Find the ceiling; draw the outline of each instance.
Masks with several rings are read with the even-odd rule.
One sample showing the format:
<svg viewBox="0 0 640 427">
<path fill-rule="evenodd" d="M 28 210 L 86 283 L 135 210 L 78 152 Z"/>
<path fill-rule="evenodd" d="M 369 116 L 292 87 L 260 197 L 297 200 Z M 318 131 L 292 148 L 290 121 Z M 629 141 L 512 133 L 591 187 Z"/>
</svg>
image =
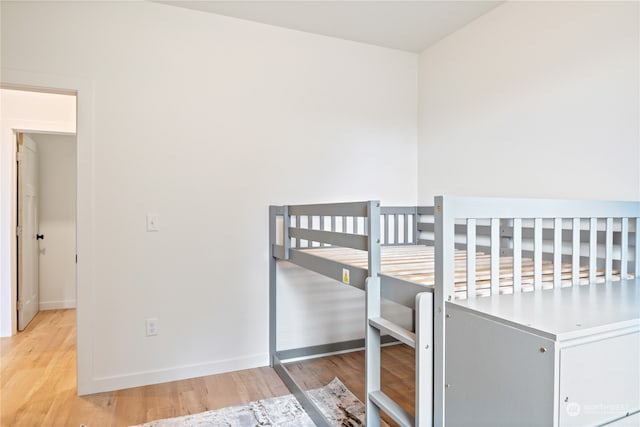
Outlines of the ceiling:
<svg viewBox="0 0 640 427">
<path fill-rule="evenodd" d="M 418 53 L 443 38 L 499 5 L 503 1 L 368 1 L 364 0 L 348 1 L 333 1 L 329 0 L 315 1 L 272 1 L 268 0 L 256 1 L 192 1 L 157 1 L 169 5 L 212 13 L 313 33 Z"/>
</svg>

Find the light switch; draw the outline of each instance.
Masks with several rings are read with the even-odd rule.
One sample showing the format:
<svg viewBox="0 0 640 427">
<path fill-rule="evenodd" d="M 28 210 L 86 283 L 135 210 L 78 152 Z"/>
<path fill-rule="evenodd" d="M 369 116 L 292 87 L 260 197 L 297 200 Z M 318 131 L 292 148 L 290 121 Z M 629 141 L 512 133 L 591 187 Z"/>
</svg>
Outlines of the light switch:
<svg viewBox="0 0 640 427">
<path fill-rule="evenodd" d="M 159 231 L 159 215 L 157 214 L 147 214 L 147 231 L 150 232 Z"/>
</svg>

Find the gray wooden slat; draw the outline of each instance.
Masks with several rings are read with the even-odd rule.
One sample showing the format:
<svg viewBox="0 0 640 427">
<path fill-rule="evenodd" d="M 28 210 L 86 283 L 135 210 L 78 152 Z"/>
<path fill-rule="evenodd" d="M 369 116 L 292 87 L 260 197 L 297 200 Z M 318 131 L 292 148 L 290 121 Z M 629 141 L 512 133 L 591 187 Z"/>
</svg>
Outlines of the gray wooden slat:
<svg viewBox="0 0 640 427">
<path fill-rule="evenodd" d="M 403 280 L 395 277 L 382 274 L 378 274 L 381 280 L 381 294 L 382 298 L 392 301 L 404 306 L 412 309 L 414 308 L 417 294 L 426 292 L 433 293 L 434 289 L 425 287 L 412 282 Z"/>
<path fill-rule="evenodd" d="M 283 209 L 283 236 L 284 256 L 285 260 L 289 258 L 289 251 L 291 247 L 291 238 L 289 233 L 290 223 L 291 220 L 287 205 Z"/>
<path fill-rule="evenodd" d="M 369 222 L 367 232 L 367 244 L 366 248 L 368 257 L 368 273 L 370 277 L 377 277 L 381 268 L 381 250 L 380 246 L 381 242 L 380 229 L 380 202 L 371 201 L 367 207 L 367 217 Z"/>
<path fill-rule="evenodd" d="M 378 408 L 383 410 L 386 413 L 398 424 L 403 427 L 410 427 L 414 425 L 414 418 L 404 409 L 380 390 L 369 393 L 369 398 L 375 403 Z"/>
<path fill-rule="evenodd" d="M 289 206 L 289 211 L 291 215 L 313 215 L 320 216 L 318 215 L 353 216 L 366 216 L 367 212 L 367 206 L 368 202 L 354 202 L 352 203 L 320 204 L 300 205 L 293 205 Z"/>
<path fill-rule="evenodd" d="M 433 223 L 419 222 L 418 221 L 417 226 L 418 231 L 425 232 L 434 232 L 435 228 L 435 224 Z"/>
<path fill-rule="evenodd" d="M 379 205 L 369 204 L 367 211 L 369 222 L 367 233 L 369 237 L 369 242 L 367 254 L 368 264 L 368 276 L 366 280 L 365 309 L 366 319 L 381 317 L 381 282 L 378 276 L 380 269 L 380 223 L 381 217 Z M 380 390 L 381 371 L 380 373 L 381 340 L 380 331 L 367 322 L 365 330 L 365 425 L 374 427 L 380 425 L 380 411 L 370 397 L 372 392 Z"/>
<path fill-rule="evenodd" d="M 323 242 L 342 247 L 346 247 L 366 251 L 368 247 L 368 238 L 367 236 L 344 233 L 323 231 L 300 228 L 296 228 L 290 227 L 290 235 L 295 238 L 310 241 Z"/>
<path fill-rule="evenodd" d="M 364 339 L 354 339 L 352 340 L 342 341 L 324 344 L 315 345 L 276 351 L 275 353 L 282 363 L 288 363 L 292 361 L 291 359 L 307 358 L 309 356 L 319 356 L 334 353 L 339 353 L 351 351 L 357 351 L 365 347 Z M 390 336 L 381 336 L 381 344 L 396 344 L 397 340 Z"/>
<path fill-rule="evenodd" d="M 369 324 L 375 327 L 381 331 L 381 332 L 386 333 L 392 336 L 398 340 L 411 347 L 415 349 L 415 334 L 399 325 L 381 317 L 378 317 L 369 319 Z"/>
<path fill-rule="evenodd" d="M 391 244 L 392 228 L 390 223 L 391 223 L 390 219 L 391 215 L 384 215 L 385 221 L 385 235 L 386 235 L 385 239 L 385 243 L 387 244 Z"/>
<path fill-rule="evenodd" d="M 381 212 L 381 214 L 413 214 L 416 212 L 417 208 L 414 206 L 384 206 L 380 208 Z"/>
<path fill-rule="evenodd" d="M 365 289 L 365 282 L 367 275 L 367 270 L 353 265 L 342 263 L 320 256 L 315 255 L 308 252 L 304 249 L 291 249 L 289 261 L 304 268 L 318 273 L 342 283 L 342 279 L 343 269 L 348 269 L 350 273 L 350 279 L 349 284 L 344 286 L 351 286 L 363 290 Z M 274 252 L 277 253 L 277 246 Z"/>
<path fill-rule="evenodd" d="M 272 363 L 275 371 L 289 390 L 291 391 L 309 417 L 317 427 L 330 427 L 332 424 L 327 419 L 319 407 L 297 383 L 284 364 L 282 364 L 279 358 L 274 355 Z"/>
<path fill-rule="evenodd" d="M 412 242 L 409 241 L 409 216 L 408 214 L 404 214 L 404 225 L 403 223 L 404 229 L 404 244 L 408 244 Z"/>
<path fill-rule="evenodd" d="M 284 248 L 282 245 L 274 244 L 276 243 L 272 244 L 272 254 L 275 258 L 280 259 L 284 259 Z"/>
<path fill-rule="evenodd" d="M 420 215 L 434 215 L 434 207 L 432 206 L 419 206 L 417 209 L 417 213 Z"/>
</svg>

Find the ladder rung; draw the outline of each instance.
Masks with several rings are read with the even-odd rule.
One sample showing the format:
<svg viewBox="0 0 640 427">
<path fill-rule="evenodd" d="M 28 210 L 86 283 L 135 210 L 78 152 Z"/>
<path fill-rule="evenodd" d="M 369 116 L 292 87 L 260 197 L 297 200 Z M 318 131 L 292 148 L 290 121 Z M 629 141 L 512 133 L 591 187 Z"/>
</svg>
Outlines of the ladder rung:
<svg viewBox="0 0 640 427">
<path fill-rule="evenodd" d="M 386 333 L 392 336 L 402 342 L 414 348 L 415 348 L 415 334 L 408 330 L 386 319 L 379 317 L 369 319 L 369 324 L 380 330 L 381 332 Z"/>
<path fill-rule="evenodd" d="M 386 413 L 397 423 L 404 427 L 413 427 L 416 419 L 385 394 L 379 390 L 369 393 L 369 400 Z"/>
</svg>

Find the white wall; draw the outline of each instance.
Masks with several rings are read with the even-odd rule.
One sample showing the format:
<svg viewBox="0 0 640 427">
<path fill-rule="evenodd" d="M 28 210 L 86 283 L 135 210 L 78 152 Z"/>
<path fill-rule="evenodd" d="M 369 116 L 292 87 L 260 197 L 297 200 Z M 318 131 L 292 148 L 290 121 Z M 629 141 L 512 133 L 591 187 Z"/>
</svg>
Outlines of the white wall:
<svg viewBox="0 0 640 427">
<path fill-rule="evenodd" d="M 419 202 L 430 203 L 435 194 L 479 195 L 599 199 L 640 199 L 640 93 L 640 39 L 638 2 L 507 2 L 426 50 L 420 55 L 419 162 Z"/>
<path fill-rule="evenodd" d="M 74 308 L 76 304 L 76 285 L 75 262 L 76 244 L 75 240 L 76 222 L 76 136 L 41 134 L 31 134 L 32 139 L 36 142 L 39 156 L 39 233 L 44 235 L 44 239 L 40 241 L 39 271 L 40 275 L 40 310 L 68 308 Z"/>
<path fill-rule="evenodd" d="M 0 336 L 9 336 L 15 333 L 17 329 L 16 306 L 16 263 L 14 230 L 16 226 L 16 181 L 15 154 L 16 150 L 15 131 L 54 132 L 72 133 L 76 131 L 76 97 L 67 95 L 0 89 L 0 166 L 0 231 Z"/>
<path fill-rule="evenodd" d="M 79 165 L 79 183 L 94 182 L 89 202 L 95 211 L 95 218 L 78 217 L 79 224 L 92 224 L 93 276 L 78 279 L 79 294 L 91 296 L 78 302 L 88 322 L 79 341 L 79 362 L 91 372 L 81 385 L 81 393 L 132 386 L 267 364 L 268 335 L 268 204 L 380 199 L 386 204 L 415 204 L 417 189 L 416 149 L 417 55 L 145 2 L 2 3 L 2 67 L 52 75 L 80 76 L 93 82 L 93 160 Z M 149 211 L 160 214 L 160 232 L 145 232 L 145 216 Z M 144 318 L 159 318 L 159 336 L 144 337 Z M 78 151 L 83 149 L 79 130 Z"/>
</svg>

